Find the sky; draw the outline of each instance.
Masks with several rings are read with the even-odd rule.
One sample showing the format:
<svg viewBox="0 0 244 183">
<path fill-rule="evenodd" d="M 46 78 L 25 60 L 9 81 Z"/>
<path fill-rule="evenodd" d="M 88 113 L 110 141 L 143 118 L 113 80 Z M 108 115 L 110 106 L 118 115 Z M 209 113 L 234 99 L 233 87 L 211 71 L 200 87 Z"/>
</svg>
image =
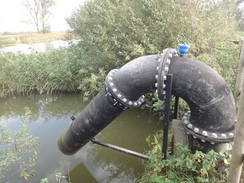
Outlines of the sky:
<svg viewBox="0 0 244 183">
<path fill-rule="evenodd" d="M 36 27 L 32 24 L 28 24 L 22 22 L 25 21 L 30 17 L 27 14 L 26 9 L 20 4 L 20 0 L 0 0 L 0 32 L 23 32 L 36 31 Z M 80 5 L 84 3 L 85 0 L 56 0 L 56 5 L 53 11 L 53 15 L 49 18 L 49 23 L 51 26 L 51 31 L 65 31 L 69 29 L 69 27 L 66 22 L 64 18 L 71 16 L 72 12 Z"/>
</svg>

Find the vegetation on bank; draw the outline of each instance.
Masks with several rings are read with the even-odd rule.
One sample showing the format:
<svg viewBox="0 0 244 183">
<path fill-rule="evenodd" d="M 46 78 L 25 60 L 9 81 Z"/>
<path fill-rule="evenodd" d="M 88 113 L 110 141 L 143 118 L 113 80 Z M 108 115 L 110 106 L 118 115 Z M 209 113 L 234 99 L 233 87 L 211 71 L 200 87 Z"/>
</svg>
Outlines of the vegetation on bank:
<svg viewBox="0 0 244 183">
<path fill-rule="evenodd" d="M 225 183 L 227 179 L 228 175 L 228 169 L 230 162 L 230 151 L 223 153 L 217 153 L 212 150 L 206 154 L 200 151 L 197 151 L 193 154 L 187 146 L 184 146 L 180 143 L 176 144 L 178 151 L 178 155 L 173 155 L 169 153 L 166 160 L 162 160 L 162 145 L 162 131 L 160 131 L 155 134 L 147 138 L 147 142 L 151 148 L 149 155 L 149 161 L 146 165 L 145 173 L 138 182 L 142 183 L 146 183 L 150 182 L 155 183 L 206 183 L 211 182 Z"/>
</svg>

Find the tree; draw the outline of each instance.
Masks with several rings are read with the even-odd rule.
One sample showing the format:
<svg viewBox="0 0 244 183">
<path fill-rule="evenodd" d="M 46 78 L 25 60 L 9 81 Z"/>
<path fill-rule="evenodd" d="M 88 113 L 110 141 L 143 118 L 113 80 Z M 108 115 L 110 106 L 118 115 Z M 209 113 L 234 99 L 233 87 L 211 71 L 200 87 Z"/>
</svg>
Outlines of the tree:
<svg viewBox="0 0 244 183">
<path fill-rule="evenodd" d="M 53 9 L 56 4 L 56 1 L 54 0 L 21 0 L 21 3 L 27 11 L 28 14 L 31 18 L 31 22 L 35 25 L 37 32 L 47 33 L 50 29 L 50 26 L 48 25 L 48 21 L 52 12 Z"/>
<path fill-rule="evenodd" d="M 244 75 L 242 71 L 240 70 L 244 68 L 240 68 L 238 75 L 240 75 L 239 83 L 238 84 L 240 85 L 238 89 L 236 93 L 236 101 L 237 99 L 237 94 L 240 94 L 239 109 L 238 108 L 237 122 L 235 136 L 232 154 L 231 162 L 230 167 L 230 171 L 228 179 L 228 183 L 239 183 L 240 181 L 241 175 L 244 159 L 244 132 L 243 134 L 244 128 L 244 112 L 243 114 L 244 108 Z M 240 64 L 243 65 L 243 61 L 244 57 L 243 53 L 244 51 L 243 43 L 242 41 L 241 46 Z M 238 90 L 242 89 L 239 92 Z"/>
</svg>

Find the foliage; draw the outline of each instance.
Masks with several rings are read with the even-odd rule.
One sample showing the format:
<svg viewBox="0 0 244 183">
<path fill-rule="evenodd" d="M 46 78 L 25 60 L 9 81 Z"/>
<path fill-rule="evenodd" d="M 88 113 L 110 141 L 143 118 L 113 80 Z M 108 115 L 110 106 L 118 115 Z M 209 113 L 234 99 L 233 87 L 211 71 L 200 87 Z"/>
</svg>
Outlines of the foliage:
<svg viewBox="0 0 244 183">
<path fill-rule="evenodd" d="M 0 88 L 2 96 L 9 94 L 15 94 L 28 93 L 34 91 L 41 93 L 51 93 L 56 91 L 60 91 L 75 92 L 81 80 L 79 73 L 80 68 L 82 68 L 82 63 L 79 57 L 76 53 L 83 51 L 76 47 L 69 48 L 71 49 L 62 48 L 55 50 L 51 48 L 47 48 L 45 53 L 38 52 L 34 52 L 30 54 L 26 54 L 0 53 L 0 65 L 1 69 L 0 74 Z"/>
<path fill-rule="evenodd" d="M 177 144 L 178 152 L 178 156 L 168 154 L 166 160 L 162 160 L 161 147 L 161 135 L 156 135 L 147 138 L 147 141 L 152 148 L 149 155 L 150 159 L 145 171 L 144 176 L 137 182 L 144 183 L 142 182 L 163 183 L 165 182 L 170 183 L 179 182 L 192 183 L 196 182 L 200 183 L 211 182 L 226 182 L 228 174 L 227 166 L 229 165 L 230 161 L 230 152 L 222 153 L 217 153 L 212 150 L 206 154 L 200 151 L 196 151 L 195 154 L 192 154 L 188 147 L 181 144 L 181 143 Z"/>
<path fill-rule="evenodd" d="M 231 35 L 235 23 L 234 16 L 234 1 L 223 1 L 203 0 L 199 1 L 191 0 L 169 0 L 165 1 L 159 0 L 133 0 L 129 1 L 125 0 L 91 0 L 74 12 L 72 16 L 67 20 L 74 33 L 78 34 L 82 40 L 81 44 L 85 51 L 85 60 L 93 62 L 96 68 L 102 67 L 106 70 L 110 70 L 112 65 L 114 67 L 119 67 L 134 58 L 144 55 L 160 53 L 164 48 L 171 47 L 175 48 L 178 43 L 186 42 L 191 45 L 191 51 L 194 56 L 211 51 L 216 45 L 220 41 L 227 38 Z"/>
<path fill-rule="evenodd" d="M 34 166 L 35 166 L 38 153 L 35 149 L 39 142 L 36 138 L 29 134 L 29 130 L 26 123 L 29 118 L 31 114 L 30 110 L 26 108 L 26 114 L 22 118 L 22 123 L 20 127 L 16 130 L 10 130 L 2 125 L 0 127 L 0 133 L 1 137 L 0 142 L 1 147 L 0 152 L 0 180 L 3 180 L 5 182 L 10 182 L 17 177 L 15 176 L 18 175 L 26 180 L 31 177 L 35 174 Z"/>
<path fill-rule="evenodd" d="M 34 24 L 37 30 L 37 32 L 41 32 L 40 31 L 43 33 L 50 32 L 50 27 L 48 24 L 48 20 L 56 3 L 55 0 L 21 0 L 21 3 L 26 10 L 27 13 L 30 18 L 31 16 L 31 19 L 26 21 L 28 23 L 30 22 Z"/>
<path fill-rule="evenodd" d="M 211 54 L 204 53 L 199 55 L 196 59 L 197 59 L 205 63 L 211 67 L 219 73 L 225 80 L 232 90 L 233 92 L 234 90 L 236 78 L 236 73 L 238 69 L 238 65 L 240 49 L 239 46 L 231 42 L 222 41 L 217 43 L 216 42 L 216 46 L 213 50 Z"/>
</svg>

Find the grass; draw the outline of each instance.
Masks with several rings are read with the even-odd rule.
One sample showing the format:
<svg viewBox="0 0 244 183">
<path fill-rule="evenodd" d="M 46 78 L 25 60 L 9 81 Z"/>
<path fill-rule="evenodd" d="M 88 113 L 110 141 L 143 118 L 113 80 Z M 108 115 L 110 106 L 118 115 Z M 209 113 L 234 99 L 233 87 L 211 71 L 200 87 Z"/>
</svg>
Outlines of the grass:
<svg viewBox="0 0 244 183">
<path fill-rule="evenodd" d="M 76 38 L 72 35 L 66 32 L 53 32 L 51 33 L 42 34 L 40 33 L 30 33 L 22 34 L 10 35 L 6 35 L 0 34 L 0 48 L 8 46 L 12 46 L 18 44 L 27 44 L 38 43 L 49 42 L 57 40 L 67 40 L 72 38 Z"/>
</svg>

